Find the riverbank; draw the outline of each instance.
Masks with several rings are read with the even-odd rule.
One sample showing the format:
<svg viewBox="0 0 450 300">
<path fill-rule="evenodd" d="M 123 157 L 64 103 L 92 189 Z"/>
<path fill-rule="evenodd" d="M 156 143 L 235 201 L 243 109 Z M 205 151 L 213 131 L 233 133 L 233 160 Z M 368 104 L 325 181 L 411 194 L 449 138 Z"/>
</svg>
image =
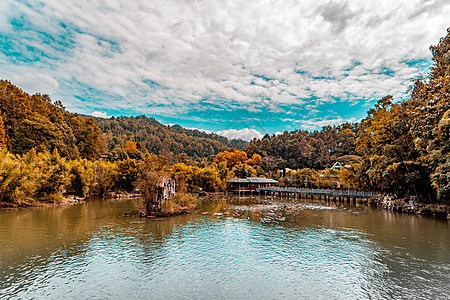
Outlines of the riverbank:
<svg viewBox="0 0 450 300">
<path fill-rule="evenodd" d="M 450 219 L 450 206 L 441 204 L 431 204 L 419 203 L 413 198 L 405 198 L 397 199 L 390 195 L 386 195 L 375 198 L 368 202 L 372 206 L 391 211 L 403 213 L 425 215 L 437 217 Z"/>
<path fill-rule="evenodd" d="M 73 195 L 67 195 L 60 201 L 47 202 L 37 201 L 33 200 L 33 201 L 24 202 L 19 204 L 4 203 L 0 203 L 0 211 L 12 210 L 15 209 L 33 207 L 51 207 L 64 206 L 78 204 L 83 202 L 87 199 L 86 198 Z"/>
<path fill-rule="evenodd" d="M 0 203 L 0 211 L 10 210 L 14 209 L 32 207 L 49 207 L 64 206 L 78 204 L 82 203 L 92 198 L 81 197 L 74 195 L 64 195 L 63 200 L 59 201 L 48 201 L 50 202 L 32 200 L 32 201 L 25 202 L 18 204 L 4 203 Z M 141 197 L 139 193 L 134 193 L 119 191 L 115 192 L 110 192 L 103 196 L 103 199 L 129 199 Z"/>
</svg>

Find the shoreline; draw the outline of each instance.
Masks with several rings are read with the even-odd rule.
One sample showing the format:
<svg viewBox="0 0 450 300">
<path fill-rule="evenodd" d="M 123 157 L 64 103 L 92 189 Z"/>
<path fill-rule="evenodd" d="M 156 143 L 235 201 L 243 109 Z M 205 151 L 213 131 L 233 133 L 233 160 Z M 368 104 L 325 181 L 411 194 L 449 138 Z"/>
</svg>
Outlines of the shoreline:
<svg viewBox="0 0 450 300">
<path fill-rule="evenodd" d="M 380 209 L 406 214 L 411 214 L 429 216 L 437 218 L 450 220 L 450 205 L 431 203 L 420 203 L 413 200 L 402 198 L 395 198 L 391 196 L 380 196 L 378 197 L 369 199 L 368 201 L 361 201 L 360 203 Z M 0 206 L 0 211 L 6 211 L 25 208 L 40 207 L 59 207 L 80 204 L 95 198 L 96 197 L 86 198 L 73 195 L 65 195 L 63 200 L 59 202 L 40 202 L 34 201 L 27 203 L 10 206 Z M 140 193 L 134 193 L 118 191 L 119 192 L 110 192 L 101 197 L 103 199 L 131 199 L 140 197 Z M 226 192 L 201 192 L 192 194 L 202 198 L 212 196 L 224 196 L 229 194 Z M 190 213 L 186 210 L 182 210 L 181 212 L 169 213 L 163 213 L 159 215 L 149 215 L 145 217 L 160 217 Z"/>
<path fill-rule="evenodd" d="M 80 204 L 90 200 L 91 199 L 99 198 L 104 199 L 125 199 L 140 198 L 140 193 L 134 193 L 118 191 L 119 192 L 110 192 L 106 194 L 102 197 L 81 197 L 74 195 L 64 195 L 62 201 L 56 202 L 57 201 L 51 202 L 47 202 L 31 201 L 27 203 L 4 206 L 0 206 L 0 211 L 6 211 L 25 208 L 42 207 L 59 207 Z"/>
<path fill-rule="evenodd" d="M 395 212 L 420 215 L 431 216 L 438 218 L 445 218 L 450 221 L 450 206 L 445 204 L 425 203 L 420 203 L 413 200 L 408 199 L 404 198 L 395 198 L 392 196 L 384 196 L 382 197 L 378 197 L 367 203 L 369 205 L 382 209 Z"/>
</svg>

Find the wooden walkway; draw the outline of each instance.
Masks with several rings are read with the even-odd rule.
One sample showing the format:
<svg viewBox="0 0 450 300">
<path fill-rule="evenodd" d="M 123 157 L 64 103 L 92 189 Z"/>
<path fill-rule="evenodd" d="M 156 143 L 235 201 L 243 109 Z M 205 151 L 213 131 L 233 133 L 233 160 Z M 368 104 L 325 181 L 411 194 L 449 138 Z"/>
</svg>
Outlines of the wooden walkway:
<svg viewBox="0 0 450 300">
<path fill-rule="evenodd" d="M 320 200 L 329 200 L 343 202 L 345 199 L 348 202 L 356 202 L 356 199 L 368 199 L 382 194 L 378 192 L 370 192 L 354 190 L 345 190 L 323 189 L 310 189 L 306 188 L 284 187 L 263 187 L 255 190 L 261 194 L 263 193 L 267 196 L 272 196 L 302 198 L 303 195 L 306 199 L 309 197 L 311 198 L 316 197 Z"/>
</svg>

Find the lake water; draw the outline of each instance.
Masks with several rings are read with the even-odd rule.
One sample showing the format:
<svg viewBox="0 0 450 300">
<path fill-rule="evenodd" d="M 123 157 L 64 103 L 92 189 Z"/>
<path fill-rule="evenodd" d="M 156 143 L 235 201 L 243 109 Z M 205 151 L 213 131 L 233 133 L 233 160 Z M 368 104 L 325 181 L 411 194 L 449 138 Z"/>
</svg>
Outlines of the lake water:
<svg viewBox="0 0 450 300">
<path fill-rule="evenodd" d="M 0 299 L 244 299 L 450 299 L 450 226 L 447 220 L 388 212 L 360 205 L 334 204 L 265 198 L 242 198 L 218 196 L 202 202 L 195 214 L 157 219 L 141 219 L 137 217 L 138 200 L 98 200 L 72 206 L 28 209 L 0 212 Z"/>
</svg>

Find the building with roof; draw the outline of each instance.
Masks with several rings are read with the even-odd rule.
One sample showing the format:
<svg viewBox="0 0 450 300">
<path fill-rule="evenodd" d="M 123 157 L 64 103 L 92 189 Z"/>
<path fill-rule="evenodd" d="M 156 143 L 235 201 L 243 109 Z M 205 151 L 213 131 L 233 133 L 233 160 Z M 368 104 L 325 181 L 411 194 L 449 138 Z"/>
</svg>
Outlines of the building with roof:
<svg viewBox="0 0 450 300">
<path fill-rule="evenodd" d="M 343 169 L 343 166 L 338 162 L 337 162 L 330 168 L 334 170 L 339 170 Z"/>
<path fill-rule="evenodd" d="M 278 181 L 273 179 L 266 178 L 248 177 L 246 178 L 233 178 L 227 179 L 227 191 L 230 192 L 234 192 L 238 193 L 245 192 L 251 192 L 256 191 L 257 188 L 263 187 L 267 187 L 278 183 Z"/>
</svg>

